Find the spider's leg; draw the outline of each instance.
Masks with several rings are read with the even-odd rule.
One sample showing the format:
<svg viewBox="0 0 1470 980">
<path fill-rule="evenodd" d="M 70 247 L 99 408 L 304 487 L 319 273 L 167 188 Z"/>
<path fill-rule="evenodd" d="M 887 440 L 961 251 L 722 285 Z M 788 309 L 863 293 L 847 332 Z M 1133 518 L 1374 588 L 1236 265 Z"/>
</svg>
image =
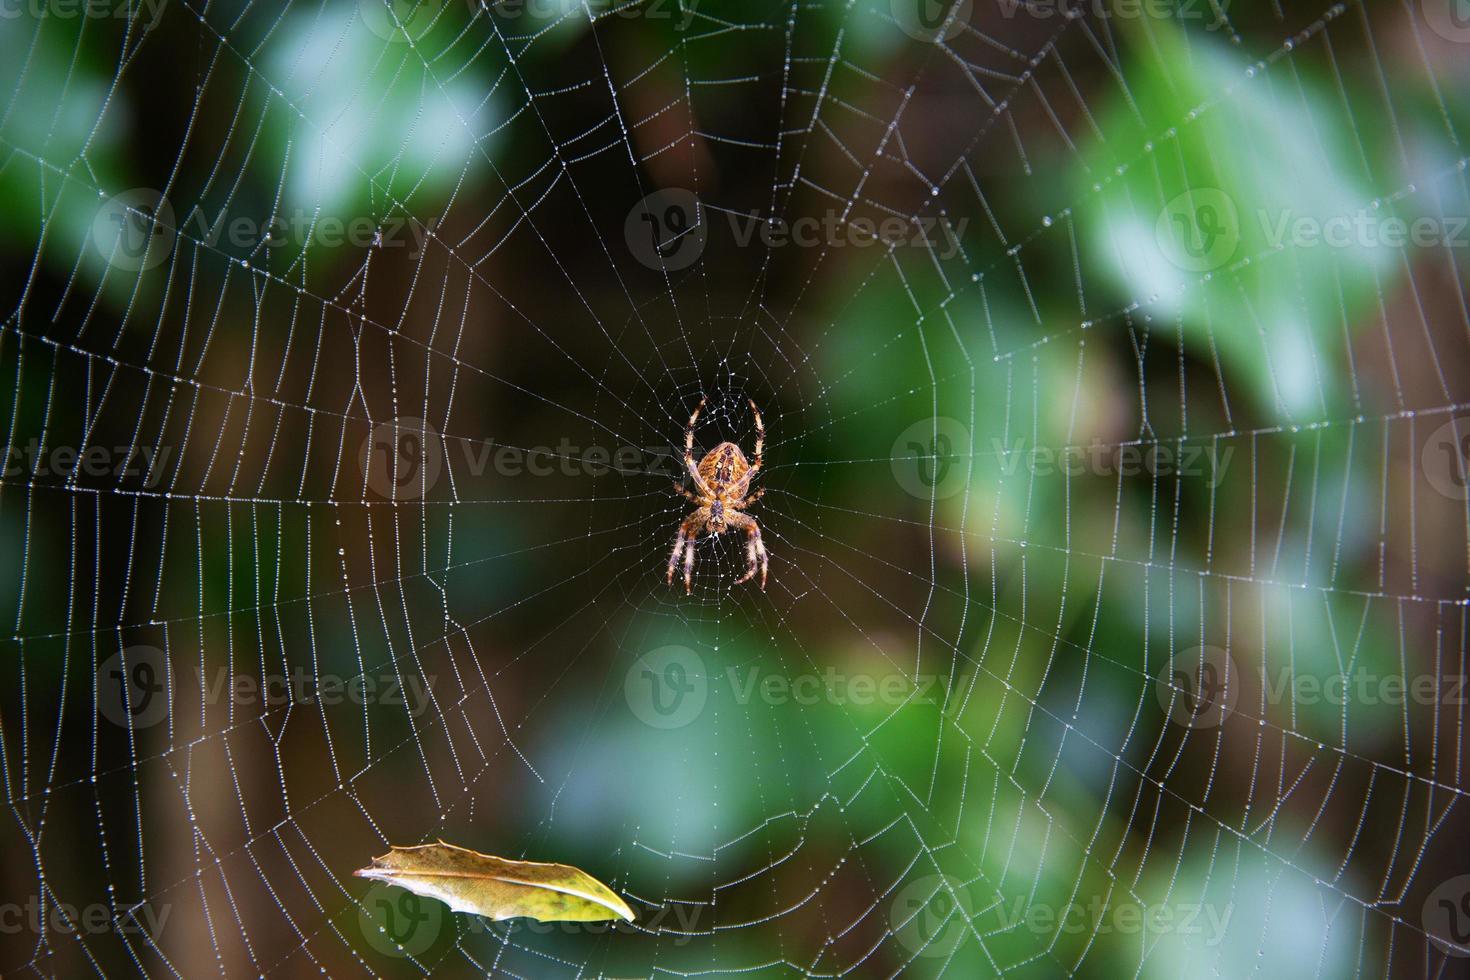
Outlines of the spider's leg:
<svg viewBox="0 0 1470 980">
<path fill-rule="evenodd" d="M 765 487 L 760 487 L 742 499 L 739 500 L 732 505 L 736 510 L 742 510 L 755 503 L 765 494 Z"/>
<path fill-rule="evenodd" d="M 692 435 L 699 415 L 707 402 L 707 396 L 702 395 L 700 402 L 691 415 L 686 430 L 686 435 L 692 440 Z"/>
<path fill-rule="evenodd" d="M 765 433 L 763 422 L 760 412 L 753 399 L 748 399 L 753 413 L 757 436 L 754 454 L 753 471 L 761 468 L 763 460 L 763 452 Z"/>
<path fill-rule="evenodd" d="M 754 415 L 757 435 L 753 461 L 748 469 L 741 478 L 730 486 L 726 494 L 738 498 L 745 495 L 752 480 L 761 469 L 763 465 L 763 453 L 765 432 L 762 419 L 754 400 L 749 400 Z"/>
<path fill-rule="evenodd" d="M 761 580 L 761 590 L 765 591 L 768 571 L 768 554 L 764 546 L 757 521 L 745 514 L 733 514 L 730 519 L 731 525 L 745 530 L 747 534 L 747 558 L 748 566 L 746 572 L 736 583 L 741 584 L 752 579 L 759 569 Z"/>
<path fill-rule="evenodd" d="M 682 485 L 681 483 L 675 482 L 673 485 L 674 490 L 682 495 L 692 503 L 697 505 L 701 504 L 701 500 L 699 496 Z"/>
<path fill-rule="evenodd" d="M 687 596 L 692 594 L 692 576 L 695 559 L 695 539 L 691 537 L 686 541 L 684 560 L 684 582 Z"/>
<path fill-rule="evenodd" d="M 672 585 L 675 570 L 679 563 L 681 550 L 683 550 L 686 595 L 691 591 L 691 583 L 695 542 L 700 529 L 707 521 L 710 513 L 708 507 L 701 507 L 690 514 L 679 526 L 675 543 L 668 562 L 666 573 L 666 583 Z"/>
<path fill-rule="evenodd" d="M 685 543 L 685 535 L 681 523 L 671 555 L 668 562 L 666 574 L 666 584 L 672 585 L 674 572 L 679 559 L 680 553 Z"/>
<path fill-rule="evenodd" d="M 693 444 L 695 427 L 698 418 L 708 398 L 702 397 L 699 404 L 689 418 L 685 434 L 684 462 L 687 471 L 694 483 L 696 490 L 704 496 L 713 497 L 713 492 L 700 474 L 696 463 L 693 457 Z"/>
</svg>

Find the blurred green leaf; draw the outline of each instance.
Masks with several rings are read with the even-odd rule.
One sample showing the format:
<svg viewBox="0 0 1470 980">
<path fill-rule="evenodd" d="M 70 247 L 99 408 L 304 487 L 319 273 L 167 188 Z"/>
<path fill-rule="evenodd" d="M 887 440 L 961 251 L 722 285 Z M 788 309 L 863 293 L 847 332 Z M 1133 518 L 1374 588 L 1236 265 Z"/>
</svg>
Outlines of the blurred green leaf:
<svg viewBox="0 0 1470 980">
<path fill-rule="evenodd" d="M 1074 180 L 1087 267 L 1104 270 L 1127 299 L 1180 318 L 1188 345 L 1217 350 L 1225 369 L 1246 381 L 1261 412 L 1284 419 L 1331 414 L 1342 400 L 1340 364 L 1344 338 L 1399 259 L 1396 249 L 1350 237 L 1347 244 L 1305 243 L 1293 233 L 1299 224 L 1318 227 L 1371 214 L 1376 194 L 1370 161 L 1354 133 L 1375 129 L 1374 107 L 1329 95 L 1306 58 L 1293 61 L 1289 80 L 1268 75 L 1277 70 L 1247 63 L 1215 37 L 1188 37 L 1173 25 L 1147 22 L 1145 43 L 1134 45 L 1127 92 L 1118 92 L 1099 114 L 1098 132 L 1110 134 L 1085 146 Z"/>
<path fill-rule="evenodd" d="M 434 66 L 427 53 L 452 42 L 457 27 L 447 15 L 419 27 L 411 44 L 387 24 L 360 16 L 357 4 L 329 7 L 320 17 L 300 15 L 291 18 L 266 59 L 268 77 L 280 87 L 270 95 L 274 121 L 264 129 L 264 139 L 273 150 L 258 160 L 261 187 L 283 185 L 286 216 L 275 215 L 280 221 L 296 221 L 302 215 L 319 226 L 326 220 L 345 225 L 364 217 L 407 213 L 422 218 L 433 214 L 468 168 L 489 158 L 489 136 L 501 120 L 498 103 L 472 71 L 447 72 Z M 326 244 L 325 234 L 312 234 L 308 241 Z"/>
<path fill-rule="evenodd" d="M 6 92 L 9 109 L 0 120 L 0 141 L 8 150 L 0 167 L 0 202 L 7 219 L 0 223 L 0 240 L 27 253 L 43 242 L 39 255 L 60 277 L 79 271 L 92 285 L 101 280 L 108 267 L 101 250 L 91 247 L 93 225 L 106 201 L 96 189 L 121 190 L 123 181 L 124 123 L 130 110 L 121 92 L 110 89 L 110 82 L 80 36 L 81 21 L 56 18 L 7 17 L 0 33 L 0 92 Z M 137 283 L 133 276 L 111 278 L 106 296 L 122 304 Z"/>
</svg>

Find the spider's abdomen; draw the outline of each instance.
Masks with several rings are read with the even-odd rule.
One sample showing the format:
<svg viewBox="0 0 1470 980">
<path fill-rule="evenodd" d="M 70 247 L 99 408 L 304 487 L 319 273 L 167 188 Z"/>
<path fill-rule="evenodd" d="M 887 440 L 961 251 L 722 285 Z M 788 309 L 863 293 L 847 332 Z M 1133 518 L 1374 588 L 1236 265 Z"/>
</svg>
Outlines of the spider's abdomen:
<svg viewBox="0 0 1470 980">
<path fill-rule="evenodd" d="M 698 469 L 701 476 L 711 489 L 718 493 L 739 480 L 749 468 L 749 464 L 743 452 L 738 445 L 730 442 L 724 442 L 711 449 L 702 459 L 698 465 Z"/>
</svg>

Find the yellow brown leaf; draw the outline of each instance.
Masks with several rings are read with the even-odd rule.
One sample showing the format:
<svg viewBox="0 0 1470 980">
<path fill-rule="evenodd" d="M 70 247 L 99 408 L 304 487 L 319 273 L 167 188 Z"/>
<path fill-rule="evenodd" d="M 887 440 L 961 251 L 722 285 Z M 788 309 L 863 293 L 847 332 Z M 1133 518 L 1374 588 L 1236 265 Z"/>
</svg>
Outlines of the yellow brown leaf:
<svg viewBox="0 0 1470 980">
<path fill-rule="evenodd" d="M 444 902 L 456 911 L 477 914 L 495 920 L 527 916 L 541 921 L 602 921 L 616 919 L 632 922 L 635 914 L 616 893 L 586 873 L 568 865 L 505 859 L 442 842 L 410 847 L 392 847 L 389 853 L 373 859 L 372 866 L 355 871 L 356 876 L 383 881 Z"/>
</svg>

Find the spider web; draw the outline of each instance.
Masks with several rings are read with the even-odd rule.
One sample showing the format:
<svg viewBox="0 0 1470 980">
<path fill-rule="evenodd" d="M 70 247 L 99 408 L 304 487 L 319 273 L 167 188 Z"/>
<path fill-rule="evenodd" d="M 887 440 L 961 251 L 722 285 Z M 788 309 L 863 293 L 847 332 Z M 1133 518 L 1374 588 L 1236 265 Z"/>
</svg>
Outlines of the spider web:
<svg viewBox="0 0 1470 980">
<path fill-rule="evenodd" d="M 0 346 L 10 452 L 0 494 L 7 683 L 0 707 L 8 820 L 0 969 L 16 974 L 515 976 L 1456 975 L 1466 949 L 1463 688 L 1470 547 L 1465 486 L 1466 33 L 1453 4 L 1145 5 L 798 3 L 161 3 L 31 8 L 2 24 L 5 313 Z M 607 883 L 639 913 L 631 925 L 487 922 L 352 876 L 377 853 L 438 839 L 507 857 L 573 863 Z M 728 439 L 751 451 L 753 400 L 768 430 L 756 517 L 772 557 L 767 589 L 746 582 L 742 539 L 702 539 L 691 596 L 667 584 L 685 420 L 705 395 L 697 452 Z M 1305 241 L 1300 226 L 1345 216 L 1347 243 Z M 1398 221 L 1425 234 L 1385 242 Z"/>
</svg>

